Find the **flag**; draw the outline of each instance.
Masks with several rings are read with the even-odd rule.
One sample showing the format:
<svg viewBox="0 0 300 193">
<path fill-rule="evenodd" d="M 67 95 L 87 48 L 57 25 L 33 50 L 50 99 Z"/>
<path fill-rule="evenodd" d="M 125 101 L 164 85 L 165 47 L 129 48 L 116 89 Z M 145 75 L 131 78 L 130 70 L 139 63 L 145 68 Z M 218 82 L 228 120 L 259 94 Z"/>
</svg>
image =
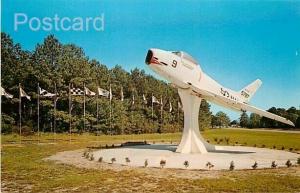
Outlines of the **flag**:
<svg viewBox="0 0 300 193">
<path fill-rule="evenodd" d="M 3 95 L 7 98 L 13 98 L 13 95 L 10 94 L 6 92 L 4 88 L 1 87 L 1 96 L 3 96 Z"/>
<path fill-rule="evenodd" d="M 71 95 L 81 96 L 84 95 L 84 91 L 83 91 L 79 88 L 71 88 L 70 93 L 71 91 Z"/>
<path fill-rule="evenodd" d="M 99 96 L 103 96 L 108 98 L 109 96 L 109 91 L 106 90 L 99 87 L 98 88 L 98 94 Z"/>
<path fill-rule="evenodd" d="M 172 112 L 172 104 L 173 103 L 169 102 L 169 112 Z"/>
<path fill-rule="evenodd" d="M 146 105 L 147 103 L 147 101 L 145 95 L 143 93 L 143 101 Z"/>
<path fill-rule="evenodd" d="M 51 93 L 49 92 L 44 89 L 43 90 L 40 86 L 39 89 L 39 94 L 44 97 L 53 97 L 57 95 L 53 93 Z"/>
<path fill-rule="evenodd" d="M 154 96 L 152 96 L 152 103 L 154 103 L 161 104 L 158 99 Z"/>
<path fill-rule="evenodd" d="M 123 87 L 121 87 L 121 94 L 120 92 L 121 97 L 121 101 L 125 101 L 124 100 Z"/>
<path fill-rule="evenodd" d="M 31 97 L 28 95 L 27 95 L 25 91 L 20 87 L 20 92 L 19 90 L 20 94 L 20 97 L 25 97 L 29 100 L 31 100 Z"/>
<path fill-rule="evenodd" d="M 110 102 L 112 99 L 112 93 L 111 84 L 110 86 L 109 94 Z"/>
<path fill-rule="evenodd" d="M 85 94 L 89 96 L 94 96 L 97 94 L 86 87 L 85 88 Z"/>
</svg>

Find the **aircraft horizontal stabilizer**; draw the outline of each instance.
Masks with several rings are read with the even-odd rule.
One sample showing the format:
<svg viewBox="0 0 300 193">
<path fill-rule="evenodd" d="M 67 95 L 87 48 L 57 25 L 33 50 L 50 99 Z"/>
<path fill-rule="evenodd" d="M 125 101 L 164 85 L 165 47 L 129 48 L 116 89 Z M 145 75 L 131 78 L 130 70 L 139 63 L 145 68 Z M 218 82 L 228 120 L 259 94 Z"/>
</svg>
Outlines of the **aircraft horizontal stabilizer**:
<svg viewBox="0 0 300 193">
<path fill-rule="evenodd" d="M 241 106 L 241 110 L 244 111 L 249 111 L 251 112 L 259 115 L 265 117 L 281 122 L 292 126 L 295 126 L 294 123 L 289 120 L 285 118 L 269 112 L 260 109 L 247 104 L 242 104 Z"/>
</svg>

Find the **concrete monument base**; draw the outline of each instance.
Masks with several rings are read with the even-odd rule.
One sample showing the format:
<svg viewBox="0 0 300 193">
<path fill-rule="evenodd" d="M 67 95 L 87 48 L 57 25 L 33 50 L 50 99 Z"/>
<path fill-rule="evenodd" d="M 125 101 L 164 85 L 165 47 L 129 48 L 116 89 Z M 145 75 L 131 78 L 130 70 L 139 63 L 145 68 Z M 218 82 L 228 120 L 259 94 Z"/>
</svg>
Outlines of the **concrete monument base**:
<svg viewBox="0 0 300 193">
<path fill-rule="evenodd" d="M 176 153 L 176 148 L 178 149 L 176 145 L 155 144 L 153 145 L 143 145 L 111 149 L 105 149 L 92 152 L 94 157 L 94 161 L 98 161 L 101 156 L 103 161 L 104 162 L 111 163 L 111 159 L 115 158 L 114 164 L 128 165 L 134 167 L 144 167 L 145 161 L 148 163 L 147 167 L 160 167 L 160 161 L 165 159 L 166 163 L 164 168 L 191 169 L 203 169 L 205 170 L 210 169 L 205 165 L 209 162 L 213 165 L 212 170 L 223 170 L 221 169 L 229 170 L 230 162 L 233 161 L 236 169 L 252 169 L 252 165 L 257 161 L 257 168 L 271 168 L 272 161 L 275 161 L 278 167 L 286 167 L 285 163 L 289 159 L 294 165 L 299 156 L 298 154 L 285 151 L 263 148 L 259 148 L 239 146 L 216 146 L 221 148 L 224 150 L 215 150 L 204 154 L 200 153 L 186 154 Z M 188 167 L 183 166 L 185 161 L 188 161 Z"/>
</svg>

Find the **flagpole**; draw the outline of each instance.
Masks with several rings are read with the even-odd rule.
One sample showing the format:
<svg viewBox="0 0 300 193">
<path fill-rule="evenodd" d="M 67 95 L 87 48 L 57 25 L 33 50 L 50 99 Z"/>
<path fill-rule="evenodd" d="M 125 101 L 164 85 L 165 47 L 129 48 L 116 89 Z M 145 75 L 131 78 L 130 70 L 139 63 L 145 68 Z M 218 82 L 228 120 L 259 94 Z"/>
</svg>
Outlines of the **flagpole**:
<svg viewBox="0 0 300 193">
<path fill-rule="evenodd" d="M 39 114 L 40 108 L 39 104 L 40 106 L 39 102 L 40 104 L 40 89 L 39 84 L 38 82 L 38 86 L 37 90 L 38 88 L 37 97 L 37 113 L 38 121 L 37 119 L 38 134 L 38 144 L 39 142 L 39 138 L 40 132 L 39 134 L 40 128 L 40 123 L 39 125 L 40 121 L 40 115 Z"/>
<path fill-rule="evenodd" d="M 152 95 L 152 99 L 151 97 L 152 106 L 151 104 L 152 114 L 152 123 L 153 121 L 153 92 Z"/>
<path fill-rule="evenodd" d="M 96 107 L 96 112 L 97 110 L 96 114 L 96 118 L 97 126 L 96 125 L 97 132 L 97 138 L 99 141 L 99 136 L 98 138 L 99 134 L 99 126 L 98 128 L 99 120 L 99 103 L 98 105 L 99 101 L 98 103 L 99 97 L 99 85 L 97 88 L 97 92 Z"/>
<path fill-rule="evenodd" d="M 22 120 L 21 112 L 22 114 L 21 109 L 21 85 L 19 82 L 19 136 L 20 134 L 19 139 L 20 141 L 19 141 L 21 145 L 21 137 L 22 131 L 21 132 L 22 124 L 21 122 Z"/>
<path fill-rule="evenodd" d="M 123 105 L 124 97 L 123 88 L 121 85 L 121 97 L 122 107 Z M 123 117 L 121 120 L 121 134 L 124 134 L 123 121 Z"/>
<path fill-rule="evenodd" d="M 57 103 L 56 105 L 57 101 L 57 92 L 56 83 L 54 83 L 54 88 L 55 86 L 54 91 L 55 89 L 54 104 L 54 112 L 53 121 L 53 125 L 54 137 L 56 141 L 56 107 Z"/>
<path fill-rule="evenodd" d="M 178 106 L 177 111 L 178 109 L 177 116 L 178 121 L 177 119 L 179 125 L 179 100 L 177 104 L 178 104 Z"/>
<path fill-rule="evenodd" d="M 83 126 L 83 130 L 85 133 L 85 113 L 86 115 L 85 110 L 85 101 L 86 97 L 85 88 L 85 82 L 84 84 L 84 102 L 83 105 L 84 113 L 83 117 L 84 115 Z"/>
<path fill-rule="evenodd" d="M 154 126 L 153 113 L 153 94 L 152 92 L 151 105 L 151 110 L 152 114 L 151 112 L 152 120 L 152 126 L 154 130 Z"/>
<path fill-rule="evenodd" d="M 112 96 L 111 85 L 110 83 L 110 97 L 109 95 L 110 99 L 110 135 L 112 131 L 112 103 L 111 102 L 112 98 L 111 94 Z"/>
<path fill-rule="evenodd" d="M 162 95 L 161 97 L 161 130 L 162 132 L 163 120 L 163 106 Z"/>
<path fill-rule="evenodd" d="M 72 106 L 71 101 L 72 103 L 71 98 L 71 92 L 70 94 L 71 90 L 71 83 L 69 83 L 69 139 L 71 143 L 71 104 Z"/>
<path fill-rule="evenodd" d="M 98 117 L 99 117 L 99 112 L 98 112 L 99 111 L 99 107 L 98 107 L 99 91 L 97 89 L 96 110 L 97 112 L 96 112 L 96 122 L 97 122 L 97 134 L 98 134 Z M 98 89 L 98 88 L 97 88 Z"/>
</svg>

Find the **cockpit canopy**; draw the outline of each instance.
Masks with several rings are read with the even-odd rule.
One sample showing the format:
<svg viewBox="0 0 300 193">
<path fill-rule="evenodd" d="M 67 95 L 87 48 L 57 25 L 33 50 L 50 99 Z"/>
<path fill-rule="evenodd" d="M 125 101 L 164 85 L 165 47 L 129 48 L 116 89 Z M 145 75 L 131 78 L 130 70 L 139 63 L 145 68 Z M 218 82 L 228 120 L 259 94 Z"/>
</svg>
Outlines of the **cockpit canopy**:
<svg viewBox="0 0 300 193">
<path fill-rule="evenodd" d="M 173 51 L 172 53 L 190 62 L 196 65 L 198 65 L 198 63 L 192 56 L 185 52 L 181 51 Z"/>
</svg>

